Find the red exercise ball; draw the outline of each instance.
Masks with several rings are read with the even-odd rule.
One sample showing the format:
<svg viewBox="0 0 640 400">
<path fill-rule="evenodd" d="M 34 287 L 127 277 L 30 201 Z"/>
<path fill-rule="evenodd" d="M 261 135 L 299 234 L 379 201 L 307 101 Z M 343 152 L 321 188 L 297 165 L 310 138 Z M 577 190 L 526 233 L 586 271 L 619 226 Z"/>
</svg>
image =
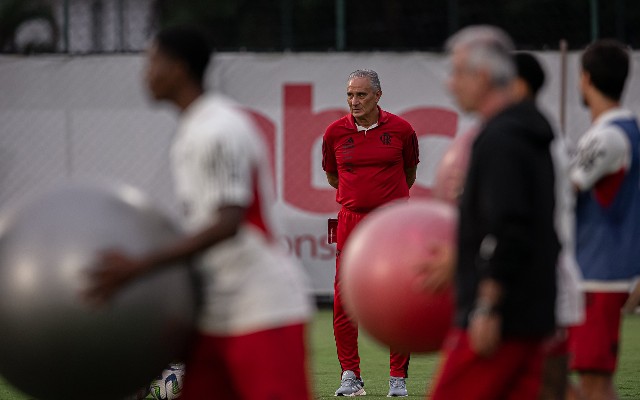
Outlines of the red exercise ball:
<svg viewBox="0 0 640 400">
<path fill-rule="evenodd" d="M 353 230 L 342 251 L 340 271 L 341 293 L 347 313 L 372 337 L 395 350 L 405 352 L 433 352 L 439 350 L 452 322 L 453 312 L 453 291 L 451 286 L 437 292 L 427 291 L 419 285 L 425 275 L 418 266 L 429 260 L 432 250 L 431 244 L 441 243 L 455 251 L 455 244 L 457 211 L 449 204 L 436 200 L 418 200 L 409 202 L 395 203 L 377 210 L 366 218 Z"/>
</svg>

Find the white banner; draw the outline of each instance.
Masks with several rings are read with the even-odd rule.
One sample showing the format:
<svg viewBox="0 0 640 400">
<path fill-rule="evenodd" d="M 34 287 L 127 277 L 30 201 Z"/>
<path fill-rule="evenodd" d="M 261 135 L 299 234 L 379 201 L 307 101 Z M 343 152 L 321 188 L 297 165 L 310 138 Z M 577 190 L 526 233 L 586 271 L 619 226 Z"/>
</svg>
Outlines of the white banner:
<svg viewBox="0 0 640 400">
<path fill-rule="evenodd" d="M 257 119 L 266 138 L 274 165 L 278 195 L 277 207 L 285 228 L 284 245 L 301 260 L 311 277 L 316 295 L 332 294 L 335 263 L 335 245 L 327 244 L 327 218 L 334 216 L 339 208 L 335 201 L 335 190 L 329 186 L 321 167 L 321 139 L 327 125 L 347 113 L 346 80 L 349 73 L 358 68 L 374 69 L 379 73 L 382 85 L 381 107 L 408 120 L 417 132 L 420 145 L 420 161 L 416 183 L 411 192 L 413 197 L 429 196 L 436 166 L 450 140 L 474 122 L 459 114 L 446 90 L 447 62 L 441 55 L 426 53 L 365 53 L 249 54 L 216 54 L 209 76 L 210 86 L 242 103 Z M 18 202 L 61 177 L 82 176 L 114 178 L 142 188 L 173 215 L 177 216 L 177 208 L 172 194 L 167 153 L 177 118 L 175 110 L 148 102 L 141 81 L 142 55 L 126 56 L 57 57 L 0 57 L 0 207 Z M 578 54 L 569 54 L 567 66 L 567 106 L 566 131 L 573 142 L 588 126 L 590 121 L 577 93 Z M 547 74 L 547 81 L 539 104 L 557 127 L 560 105 L 560 54 L 539 53 Z M 640 72 L 636 72 L 627 89 L 626 106 L 636 111 L 640 110 Z M 635 65 L 640 61 L 640 53 L 634 53 Z"/>
</svg>

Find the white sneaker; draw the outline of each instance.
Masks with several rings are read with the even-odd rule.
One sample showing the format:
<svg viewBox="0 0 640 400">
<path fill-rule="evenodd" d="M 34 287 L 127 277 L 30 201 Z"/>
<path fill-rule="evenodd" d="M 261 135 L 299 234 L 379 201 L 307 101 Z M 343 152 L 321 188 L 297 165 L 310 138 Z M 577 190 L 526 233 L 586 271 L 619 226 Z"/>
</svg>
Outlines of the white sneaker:
<svg viewBox="0 0 640 400">
<path fill-rule="evenodd" d="M 390 377 L 389 384 L 389 392 L 387 397 L 407 397 L 408 393 L 406 387 L 406 382 L 405 378 L 397 377 Z"/>
<path fill-rule="evenodd" d="M 341 380 L 341 386 L 335 391 L 335 396 L 343 396 L 347 397 L 362 396 L 366 395 L 364 388 L 364 381 L 360 378 L 356 378 L 355 373 L 352 371 L 348 370 L 343 372 Z"/>
</svg>

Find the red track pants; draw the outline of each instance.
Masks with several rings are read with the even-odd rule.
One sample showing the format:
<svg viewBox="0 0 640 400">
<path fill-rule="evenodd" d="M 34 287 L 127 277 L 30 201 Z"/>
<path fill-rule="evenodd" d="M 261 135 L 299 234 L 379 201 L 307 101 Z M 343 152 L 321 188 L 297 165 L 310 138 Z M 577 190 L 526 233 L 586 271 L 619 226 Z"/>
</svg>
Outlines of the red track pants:
<svg viewBox="0 0 640 400">
<path fill-rule="evenodd" d="M 344 309 L 341 301 L 340 292 L 339 272 L 340 264 L 340 253 L 345 243 L 347 238 L 353 229 L 367 214 L 354 212 L 342 208 L 338 214 L 337 240 L 336 273 L 334 284 L 333 324 L 338 358 L 343 371 L 350 370 L 354 372 L 357 377 L 360 377 L 360 359 L 358 351 L 358 326 L 349 318 Z M 408 377 L 409 354 L 398 353 L 390 350 L 390 376 L 399 377 Z"/>
</svg>

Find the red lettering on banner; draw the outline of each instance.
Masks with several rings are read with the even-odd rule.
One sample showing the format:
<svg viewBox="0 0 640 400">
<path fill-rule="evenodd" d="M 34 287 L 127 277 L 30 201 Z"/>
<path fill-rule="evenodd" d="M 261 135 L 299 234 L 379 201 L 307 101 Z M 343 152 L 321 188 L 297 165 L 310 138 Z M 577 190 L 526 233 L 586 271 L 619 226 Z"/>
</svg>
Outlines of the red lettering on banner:
<svg viewBox="0 0 640 400">
<path fill-rule="evenodd" d="M 302 259 L 335 260 L 335 246 L 328 244 L 326 235 L 317 236 L 312 234 L 301 234 L 303 235 L 291 236 L 285 236 L 283 237 L 290 254 Z"/>
<path fill-rule="evenodd" d="M 312 86 L 308 84 L 300 85 L 289 84 L 284 86 L 284 176 L 283 185 L 284 200 L 289 204 L 303 210 L 318 213 L 329 213 L 336 212 L 338 207 L 335 201 L 336 192 L 334 188 L 320 189 L 313 187 L 311 183 L 312 169 L 312 150 L 314 142 L 323 135 L 328 125 L 346 114 L 346 110 L 334 109 L 313 114 L 312 109 Z"/>
<path fill-rule="evenodd" d="M 327 126 L 347 113 L 347 109 L 330 109 L 314 114 L 312 110 L 312 84 L 285 84 L 283 88 L 284 92 L 283 131 L 283 194 L 285 203 L 303 210 L 314 213 L 335 213 L 339 207 L 335 201 L 335 189 L 331 188 L 321 189 L 312 186 L 312 170 L 319 167 L 311 165 L 313 158 L 312 153 L 314 143 L 322 137 Z M 434 136 L 455 137 L 458 125 L 458 116 L 456 112 L 448 109 L 436 107 L 420 107 L 398 114 L 413 126 L 419 139 L 426 136 Z M 275 164 L 276 148 L 276 135 L 275 124 L 268 118 L 256 111 L 247 109 L 254 119 L 263 134 L 269 148 L 269 154 L 272 168 Z M 417 184 L 410 190 L 413 197 L 430 197 L 431 189 Z"/>
<path fill-rule="evenodd" d="M 416 132 L 418 139 L 423 136 L 431 136 L 435 135 L 449 137 L 453 138 L 457 132 L 458 118 L 458 114 L 452 110 L 435 107 L 426 107 L 424 108 L 418 108 L 407 111 L 399 115 L 410 123 Z M 411 197 L 430 197 L 431 193 L 431 189 L 417 184 L 412 187 L 411 192 Z M 421 159 L 424 160 L 423 155 L 421 155 Z"/>
<path fill-rule="evenodd" d="M 251 116 L 262 134 L 265 141 L 268 147 L 268 153 L 270 165 L 272 169 L 272 174 L 275 179 L 275 167 L 276 145 L 276 133 L 275 124 L 268 118 L 261 114 L 256 111 L 247 108 L 243 109 Z"/>
</svg>

